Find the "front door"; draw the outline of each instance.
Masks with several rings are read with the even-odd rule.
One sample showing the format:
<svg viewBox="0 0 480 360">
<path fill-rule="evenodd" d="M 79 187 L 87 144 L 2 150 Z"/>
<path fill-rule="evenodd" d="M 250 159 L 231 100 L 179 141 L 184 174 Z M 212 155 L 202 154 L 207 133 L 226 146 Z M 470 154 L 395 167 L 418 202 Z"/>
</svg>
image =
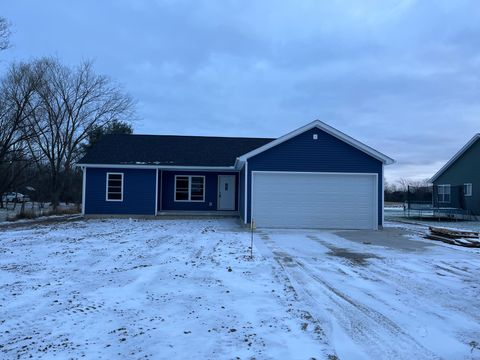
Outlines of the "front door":
<svg viewBox="0 0 480 360">
<path fill-rule="evenodd" d="M 218 178 L 219 185 L 218 200 L 218 210 L 235 210 L 235 175 L 219 175 Z"/>
</svg>

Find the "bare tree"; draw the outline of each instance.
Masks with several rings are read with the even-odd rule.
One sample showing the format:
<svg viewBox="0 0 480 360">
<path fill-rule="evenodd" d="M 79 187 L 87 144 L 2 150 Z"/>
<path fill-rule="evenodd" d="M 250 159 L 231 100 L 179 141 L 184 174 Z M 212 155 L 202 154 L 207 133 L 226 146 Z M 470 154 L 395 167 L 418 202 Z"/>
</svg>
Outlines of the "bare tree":
<svg viewBox="0 0 480 360">
<path fill-rule="evenodd" d="M 130 121 L 133 110 L 133 104 L 132 99 L 107 77 L 95 74 L 91 62 L 85 62 L 76 68 L 71 68 L 62 64 L 56 59 L 49 58 L 37 61 L 37 67 L 42 69 L 42 80 L 37 89 L 38 102 L 29 120 L 29 132 L 31 136 L 29 143 L 31 152 L 35 157 L 38 163 L 47 164 L 50 171 L 50 189 L 54 208 L 58 205 L 60 193 L 72 171 L 72 166 L 81 154 L 80 146 L 87 138 L 90 131 L 97 126 L 106 126 L 114 120 Z"/>
<path fill-rule="evenodd" d="M 398 185 L 400 191 L 407 191 L 409 186 L 412 187 L 424 187 L 428 186 L 429 182 L 429 179 L 418 180 L 414 180 L 405 178 L 401 178 L 396 181 Z"/>
<path fill-rule="evenodd" d="M 8 48 L 9 46 L 10 28 L 9 24 L 5 18 L 0 17 L 0 50 L 4 50 Z"/>
<path fill-rule="evenodd" d="M 0 195 L 13 186 L 20 176 L 25 168 L 29 164 L 26 160 L 27 154 L 27 141 L 29 137 L 28 126 L 28 119 L 32 114 L 34 109 L 31 105 L 35 96 L 35 91 L 42 75 L 30 64 L 12 64 L 7 71 L 7 73 L 0 83 L 0 191 Z"/>
<path fill-rule="evenodd" d="M 396 181 L 400 190 L 406 192 L 410 184 L 410 180 L 406 178 L 401 178 Z"/>
</svg>

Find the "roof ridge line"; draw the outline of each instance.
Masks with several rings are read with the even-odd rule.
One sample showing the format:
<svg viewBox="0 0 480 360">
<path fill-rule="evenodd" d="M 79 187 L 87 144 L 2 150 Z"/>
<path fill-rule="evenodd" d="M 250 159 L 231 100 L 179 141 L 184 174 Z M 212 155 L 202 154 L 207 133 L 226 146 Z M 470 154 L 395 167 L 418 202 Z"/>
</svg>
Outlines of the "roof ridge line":
<svg viewBox="0 0 480 360">
<path fill-rule="evenodd" d="M 179 137 L 202 138 L 210 138 L 233 139 L 254 139 L 269 140 L 273 140 L 277 138 L 273 137 L 258 137 L 236 136 L 225 136 L 203 135 L 182 135 L 162 134 L 106 134 L 103 136 L 135 136 L 158 137 Z"/>
</svg>

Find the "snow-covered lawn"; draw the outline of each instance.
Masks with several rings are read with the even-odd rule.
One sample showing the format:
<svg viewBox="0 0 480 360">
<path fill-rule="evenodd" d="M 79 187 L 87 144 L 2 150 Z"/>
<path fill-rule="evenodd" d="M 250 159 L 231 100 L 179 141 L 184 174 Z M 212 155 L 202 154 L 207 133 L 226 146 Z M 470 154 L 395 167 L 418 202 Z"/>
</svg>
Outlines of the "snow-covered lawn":
<svg viewBox="0 0 480 360">
<path fill-rule="evenodd" d="M 79 357 L 112 359 L 121 358 L 204 359 L 251 358 L 305 358 L 323 356 L 326 347 L 315 329 L 302 330 L 302 317 L 309 317 L 297 307 L 294 292 L 286 286 L 284 276 L 273 264 L 258 257 L 253 262 L 248 259 L 249 234 L 241 229 L 234 220 L 167 220 L 163 221 L 93 220 L 0 231 L 0 237 L 0 357 L 15 358 L 19 355 L 36 358 L 57 356 L 61 358 Z"/>
<path fill-rule="evenodd" d="M 414 246 L 402 246 L 401 229 L 391 228 L 372 234 L 368 245 L 357 239 L 370 236 L 368 232 L 286 231 L 262 230 L 255 233 L 254 260 L 249 260 L 250 233 L 242 229 L 233 219 L 211 220 L 137 220 L 95 220 L 33 225 L 0 231 L 0 358 L 50 358 L 157 359 L 363 359 L 420 359 L 425 358 L 480 359 L 480 251 L 450 247 L 414 240 Z M 375 245 L 380 233 L 387 239 L 396 236 L 396 246 Z"/>
<path fill-rule="evenodd" d="M 480 232 L 480 221 L 476 220 L 440 220 L 433 218 L 429 218 L 426 213 L 422 214 L 426 217 L 423 218 L 413 217 L 407 217 L 405 211 L 404 213 L 403 208 L 397 207 L 385 207 L 385 219 L 388 220 L 420 225 L 425 226 L 444 227 L 454 229 L 459 229 L 469 231 L 473 231 Z"/>
</svg>

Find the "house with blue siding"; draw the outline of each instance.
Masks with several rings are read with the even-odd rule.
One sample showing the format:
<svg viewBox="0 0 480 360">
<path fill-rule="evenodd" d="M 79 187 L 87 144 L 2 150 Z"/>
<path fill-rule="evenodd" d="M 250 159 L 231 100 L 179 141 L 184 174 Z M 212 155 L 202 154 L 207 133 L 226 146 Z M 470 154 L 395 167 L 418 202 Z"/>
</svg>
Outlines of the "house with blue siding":
<svg viewBox="0 0 480 360">
<path fill-rule="evenodd" d="M 83 212 L 85 216 L 142 216 L 183 215 L 221 215 L 238 216 L 245 225 L 255 223 L 257 227 L 297 228 L 368 229 L 377 229 L 383 225 L 383 166 L 393 163 L 392 159 L 321 121 L 316 120 L 277 139 L 191 136 L 135 135 L 107 135 L 94 146 L 79 163 L 83 171 Z"/>
</svg>

